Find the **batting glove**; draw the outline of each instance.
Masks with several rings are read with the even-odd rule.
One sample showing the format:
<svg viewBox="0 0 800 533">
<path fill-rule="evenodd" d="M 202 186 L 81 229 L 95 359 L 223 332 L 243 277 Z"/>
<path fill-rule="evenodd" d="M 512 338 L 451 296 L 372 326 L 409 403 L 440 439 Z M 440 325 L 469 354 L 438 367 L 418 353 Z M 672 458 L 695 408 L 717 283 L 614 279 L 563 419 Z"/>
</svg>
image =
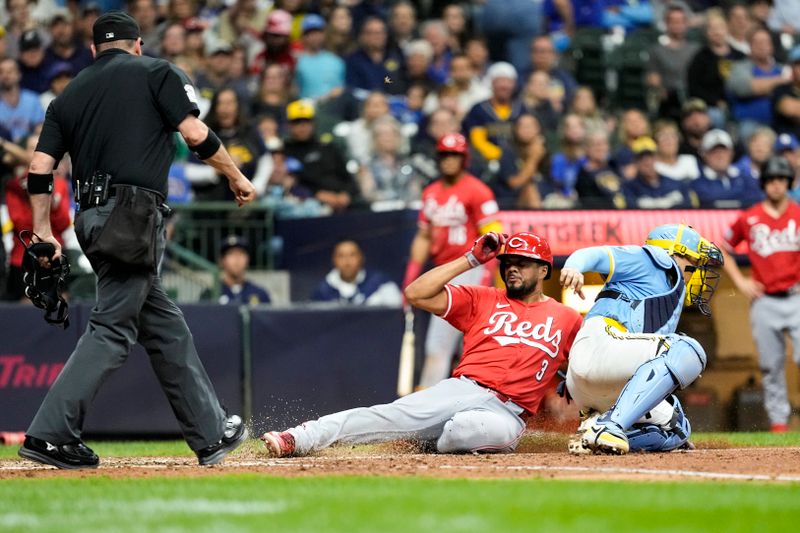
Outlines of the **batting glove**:
<svg viewBox="0 0 800 533">
<path fill-rule="evenodd" d="M 485 263 L 496 257 L 502 248 L 506 241 L 507 235 L 494 232 L 489 232 L 479 237 L 473 245 L 472 249 L 465 254 L 469 263 L 473 268 Z"/>
</svg>

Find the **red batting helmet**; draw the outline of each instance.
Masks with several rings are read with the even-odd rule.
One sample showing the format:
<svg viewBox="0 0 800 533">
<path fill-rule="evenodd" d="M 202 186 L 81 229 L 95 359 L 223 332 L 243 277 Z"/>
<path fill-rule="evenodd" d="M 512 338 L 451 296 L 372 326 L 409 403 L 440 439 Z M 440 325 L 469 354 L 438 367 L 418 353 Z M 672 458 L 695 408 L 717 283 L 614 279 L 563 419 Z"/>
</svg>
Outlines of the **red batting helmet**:
<svg viewBox="0 0 800 533">
<path fill-rule="evenodd" d="M 466 139 L 461 133 L 447 133 L 438 140 L 436 149 L 438 153 L 456 153 L 466 157 L 468 153 L 468 144 Z"/>
<path fill-rule="evenodd" d="M 516 255 L 534 259 L 547 264 L 548 271 L 544 279 L 549 279 L 552 273 L 553 265 L 553 259 L 550 247 L 547 241 L 539 236 L 529 232 L 520 232 L 511 236 L 506 242 L 503 252 L 496 257 L 501 261 L 507 256 Z"/>
</svg>

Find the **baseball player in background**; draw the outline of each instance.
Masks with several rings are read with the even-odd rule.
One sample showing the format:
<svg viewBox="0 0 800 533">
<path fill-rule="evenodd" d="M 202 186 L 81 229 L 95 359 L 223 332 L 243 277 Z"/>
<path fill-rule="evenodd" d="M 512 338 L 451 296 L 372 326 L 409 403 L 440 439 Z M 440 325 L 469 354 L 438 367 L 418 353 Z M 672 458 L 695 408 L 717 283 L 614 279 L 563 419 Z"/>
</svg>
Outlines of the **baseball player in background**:
<svg viewBox="0 0 800 533">
<path fill-rule="evenodd" d="M 443 135 L 437 144 L 438 166 L 441 176 L 422 191 L 422 207 L 419 214 L 419 228 L 410 247 L 410 257 L 404 278 L 404 288 L 418 277 L 426 263 L 431 260 L 434 266 L 439 266 L 464 255 L 478 236 L 493 231 L 501 234 L 502 228 L 496 218 L 498 207 L 494 194 L 488 186 L 467 172 L 468 145 L 464 136 L 457 133 Z M 419 388 L 430 387 L 449 375 L 453 358 L 462 337 L 460 332 L 446 321 L 434 316 L 430 321 L 425 342 L 425 359 L 420 378 Z M 479 284 L 486 273 L 482 266 L 468 270 L 453 280 L 454 284 Z"/>
<path fill-rule="evenodd" d="M 644 246 L 592 247 L 578 250 L 567 259 L 559 280 L 564 287 L 574 289 L 582 298 L 583 272 L 596 272 L 605 276 L 605 285 L 587 315 L 573 345 L 566 380 L 567 390 L 582 411 L 583 421 L 569 445 L 570 452 L 576 454 L 593 452 L 623 454 L 629 451 L 669 451 L 688 445 L 691 428 L 674 391 L 689 386 L 706 366 L 706 354 L 698 341 L 674 332 L 684 305 L 696 305 L 703 314 L 710 315 L 709 301 L 720 277 L 716 269 L 723 263 L 721 251 L 690 227 L 682 224 L 670 224 L 657 227 L 649 233 Z"/>
<path fill-rule="evenodd" d="M 788 193 L 794 179 L 794 172 L 788 160 L 774 155 L 763 164 L 759 180 L 766 197 L 763 201 L 742 212 L 732 226 L 726 231 L 723 252 L 725 256 L 725 269 L 738 289 L 751 300 L 751 331 L 759 354 L 759 362 L 763 377 L 765 407 L 773 432 L 787 432 L 790 413 L 785 372 L 785 332 L 791 335 L 795 362 L 800 365 L 800 206 L 789 198 Z M 748 242 L 748 255 L 752 269 L 752 278 L 745 277 L 730 255 L 741 241 Z"/>
<path fill-rule="evenodd" d="M 579 313 L 542 294 L 542 283 L 552 272 L 552 256 L 547 241 L 531 233 L 518 233 L 509 238 L 501 255 L 497 255 L 505 240 L 503 235 L 492 232 L 480 237 L 466 253 L 425 273 L 406 288 L 406 297 L 411 304 L 441 317 L 465 334 L 463 358 L 451 377 L 423 390 L 405 396 L 389 404 L 353 409 L 329 415 L 282 432 L 267 432 L 261 437 L 272 456 L 304 455 L 339 442 L 362 443 L 411 438 L 433 443 L 437 451 L 443 453 L 482 451 L 509 452 L 514 450 L 526 426 L 525 417 L 535 412 L 549 389 L 548 383 L 567 357 L 581 322 Z M 500 260 L 500 270 L 506 289 L 469 285 L 452 285 L 452 281 L 496 257 Z"/>
</svg>

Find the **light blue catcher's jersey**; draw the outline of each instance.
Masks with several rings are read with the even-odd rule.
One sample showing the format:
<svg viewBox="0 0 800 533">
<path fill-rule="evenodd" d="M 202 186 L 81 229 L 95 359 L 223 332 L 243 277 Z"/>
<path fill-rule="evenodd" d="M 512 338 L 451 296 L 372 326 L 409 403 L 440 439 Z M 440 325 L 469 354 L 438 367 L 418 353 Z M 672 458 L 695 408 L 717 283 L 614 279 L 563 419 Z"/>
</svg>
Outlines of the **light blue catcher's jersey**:
<svg viewBox="0 0 800 533">
<path fill-rule="evenodd" d="M 675 332 L 684 301 L 685 285 L 679 267 L 663 249 L 649 246 L 598 247 L 582 249 L 571 256 L 564 265 L 585 272 L 593 271 L 607 276 L 603 291 L 614 291 L 622 296 L 618 298 L 603 297 L 598 299 L 585 318 L 597 316 L 610 318 L 620 323 L 631 333 L 650 333 L 667 334 Z"/>
</svg>

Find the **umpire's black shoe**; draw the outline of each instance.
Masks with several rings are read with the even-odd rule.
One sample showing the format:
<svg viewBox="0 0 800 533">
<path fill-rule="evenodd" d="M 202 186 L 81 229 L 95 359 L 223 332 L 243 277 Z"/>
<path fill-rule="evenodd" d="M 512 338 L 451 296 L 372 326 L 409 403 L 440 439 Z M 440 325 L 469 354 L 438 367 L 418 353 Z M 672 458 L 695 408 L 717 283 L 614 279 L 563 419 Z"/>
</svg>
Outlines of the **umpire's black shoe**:
<svg viewBox="0 0 800 533">
<path fill-rule="evenodd" d="M 24 442 L 18 453 L 21 457 L 40 463 L 54 466 L 61 469 L 74 469 L 97 468 L 100 459 L 93 451 L 80 441 L 74 443 L 61 445 L 54 445 L 46 441 L 26 435 Z"/>
<path fill-rule="evenodd" d="M 226 425 L 222 440 L 214 444 L 200 450 L 196 451 L 200 465 L 214 465 L 223 461 L 227 454 L 239 447 L 247 438 L 249 434 L 247 429 L 242 420 L 238 415 L 232 415 L 226 419 Z"/>
</svg>

